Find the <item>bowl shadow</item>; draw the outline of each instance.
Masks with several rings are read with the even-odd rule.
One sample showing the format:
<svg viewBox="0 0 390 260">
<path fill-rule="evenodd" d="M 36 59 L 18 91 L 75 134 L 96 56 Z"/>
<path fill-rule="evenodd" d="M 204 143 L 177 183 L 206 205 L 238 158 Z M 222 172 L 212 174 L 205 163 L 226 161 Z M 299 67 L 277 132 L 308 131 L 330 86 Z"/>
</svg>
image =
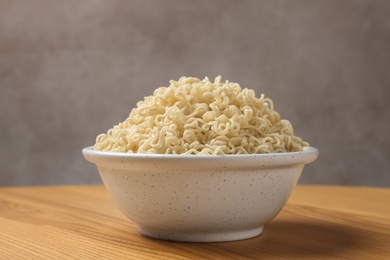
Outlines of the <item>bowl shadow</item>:
<svg viewBox="0 0 390 260">
<path fill-rule="evenodd" d="M 223 248 L 234 254 L 256 259 L 262 256 L 287 257 L 312 258 L 331 257 L 336 258 L 341 256 L 346 251 L 363 251 L 367 240 L 371 236 L 362 230 L 352 228 L 348 226 L 324 222 L 314 222 L 310 223 L 295 221 L 289 221 L 275 220 L 267 224 L 264 229 L 263 234 L 255 238 L 246 240 L 226 243 L 213 244 L 214 246 Z"/>
</svg>

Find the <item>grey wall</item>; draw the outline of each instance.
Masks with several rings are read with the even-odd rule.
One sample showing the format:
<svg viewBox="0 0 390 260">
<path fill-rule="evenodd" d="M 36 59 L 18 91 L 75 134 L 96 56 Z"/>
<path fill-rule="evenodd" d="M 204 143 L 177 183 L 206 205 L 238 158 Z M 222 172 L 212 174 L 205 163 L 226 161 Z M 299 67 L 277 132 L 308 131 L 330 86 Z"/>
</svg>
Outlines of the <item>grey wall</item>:
<svg viewBox="0 0 390 260">
<path fill-rule="evenodd" d="M 152 93 L 155 88 L 168 84 L 169 79 L 178 79 L 181 75 L 212 78 L 220 74 L 226 79 L 256 90 L 257 95 L 264 93 L 274 100 L 278 112 L 293 123 L 295 132 L 321 151 L 319 159 L 304 170 L 300 183 L 390 186 L 390 58 L 390 1 L 353 0 L 335 1 L 330 0 L 266 1 L 184 1 L 178 0 L 152 1 L 86 0 L 82 1 L 0 0 L 0 185 L 29 185 L 101 183 L 96 169 L 82 158 L 81 149 L 94 143 L 95 136 L 125 119 L 138 100 Z"/>
</svg>

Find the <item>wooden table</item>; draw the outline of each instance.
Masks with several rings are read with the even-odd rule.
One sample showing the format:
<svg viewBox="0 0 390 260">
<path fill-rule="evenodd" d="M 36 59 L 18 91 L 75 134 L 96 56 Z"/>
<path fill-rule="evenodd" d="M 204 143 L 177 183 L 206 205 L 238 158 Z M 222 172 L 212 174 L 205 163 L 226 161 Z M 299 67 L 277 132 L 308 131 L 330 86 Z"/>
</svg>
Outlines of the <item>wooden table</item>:
<svg viewBox="0 0 390 260">
<path fill-rule="evenodd" d="M 139 235 L 135 224 L 125 218 L 112 201 L 103 186 L 53 186 L 51 187 L 20 187 L 0 188 L 0 259 L 390 259 L 390 189 L 380 188 L 321 186 L 298 186 L 287 204 L 280 214 L 266 226 L 263 234 L 255 238 L 241 241 L 218 243 L 180 243 L 155 240 Z"/>
</svg>

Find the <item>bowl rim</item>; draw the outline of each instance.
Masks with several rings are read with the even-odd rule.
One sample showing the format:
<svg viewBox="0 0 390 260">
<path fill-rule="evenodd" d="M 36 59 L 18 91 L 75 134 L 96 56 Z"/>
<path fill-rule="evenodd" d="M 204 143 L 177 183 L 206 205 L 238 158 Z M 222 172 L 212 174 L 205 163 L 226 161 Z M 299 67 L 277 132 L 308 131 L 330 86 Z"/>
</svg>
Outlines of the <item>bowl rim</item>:
<svg viewBox="0 0 390 260">
<path fill-rule="evenodd" d="M 186 167 L 205 168 L 226 166 L 233 167 L 253 168 L 254 167 L 276 167 L 296 165 L 304 165 L 315 161 L 319 154 L 318 148 L 312 147 L 305 147 L 302 151 L 296 152 L 257 154 L 246 154 L 224 155 L 204 155 L 182 154 L 151 154 L 108 152 L 94 150 L 92 146 L 90 146 L 83 149 L 82 153 L 86 160 L 99 166 L 120 167 L 129 167 L 144 166 L 150 164 L 162 166 L 177 167 Z"/>
<path fill-rule="evenodd" d="M 234 154 L 212 155 L 208 155 L 200 154 L 202 155 L 186 154 L 164 154 L 142 153 L 134 153 L 114 152 L 102 151 L 98 150 L 94 150 L 93 146 L 89 146 L 82 149 L 82 153 L 95 156 L 107 158 L 114 158 L 118 157 L 125 158 L 155 158 L 162 159 L 160 158 L 181 159 L 195 159 L 230 158 L 258 158 L 281 157 L 287 156 L 289 157 L 293 156 L 297 156 L 305 154 L 314 154 L 318 155 L 319 152 L 317 148 L 310 146 L 304 147 L 302 151 L 292 152 L 271 153 L 257 154 Z"/>
</svg>

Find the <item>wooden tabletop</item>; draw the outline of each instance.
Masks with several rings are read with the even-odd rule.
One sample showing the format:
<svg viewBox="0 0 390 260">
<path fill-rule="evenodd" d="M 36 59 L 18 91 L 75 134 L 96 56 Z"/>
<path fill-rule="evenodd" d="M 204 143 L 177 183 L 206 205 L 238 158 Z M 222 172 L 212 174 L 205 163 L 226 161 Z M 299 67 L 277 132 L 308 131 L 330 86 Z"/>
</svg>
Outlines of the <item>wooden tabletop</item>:
<svg viewBox="0 0 390 260">
<path fill-rule="evenodd" d="M 112 201 L 103 186 L 52 186 L 50 187 L 20 187 L 0 188 L 0 259 L 390 259 L 390 189 L 380 188 L 321 186 L 298 186 L 282 212 L 266 226 L 262 235 L 255 238 L 241 241 L 218 243 L 183 243 L 162 241 L 148 238 L 139 234 L 136 226 L 122 215 Z"/>
</svg>

